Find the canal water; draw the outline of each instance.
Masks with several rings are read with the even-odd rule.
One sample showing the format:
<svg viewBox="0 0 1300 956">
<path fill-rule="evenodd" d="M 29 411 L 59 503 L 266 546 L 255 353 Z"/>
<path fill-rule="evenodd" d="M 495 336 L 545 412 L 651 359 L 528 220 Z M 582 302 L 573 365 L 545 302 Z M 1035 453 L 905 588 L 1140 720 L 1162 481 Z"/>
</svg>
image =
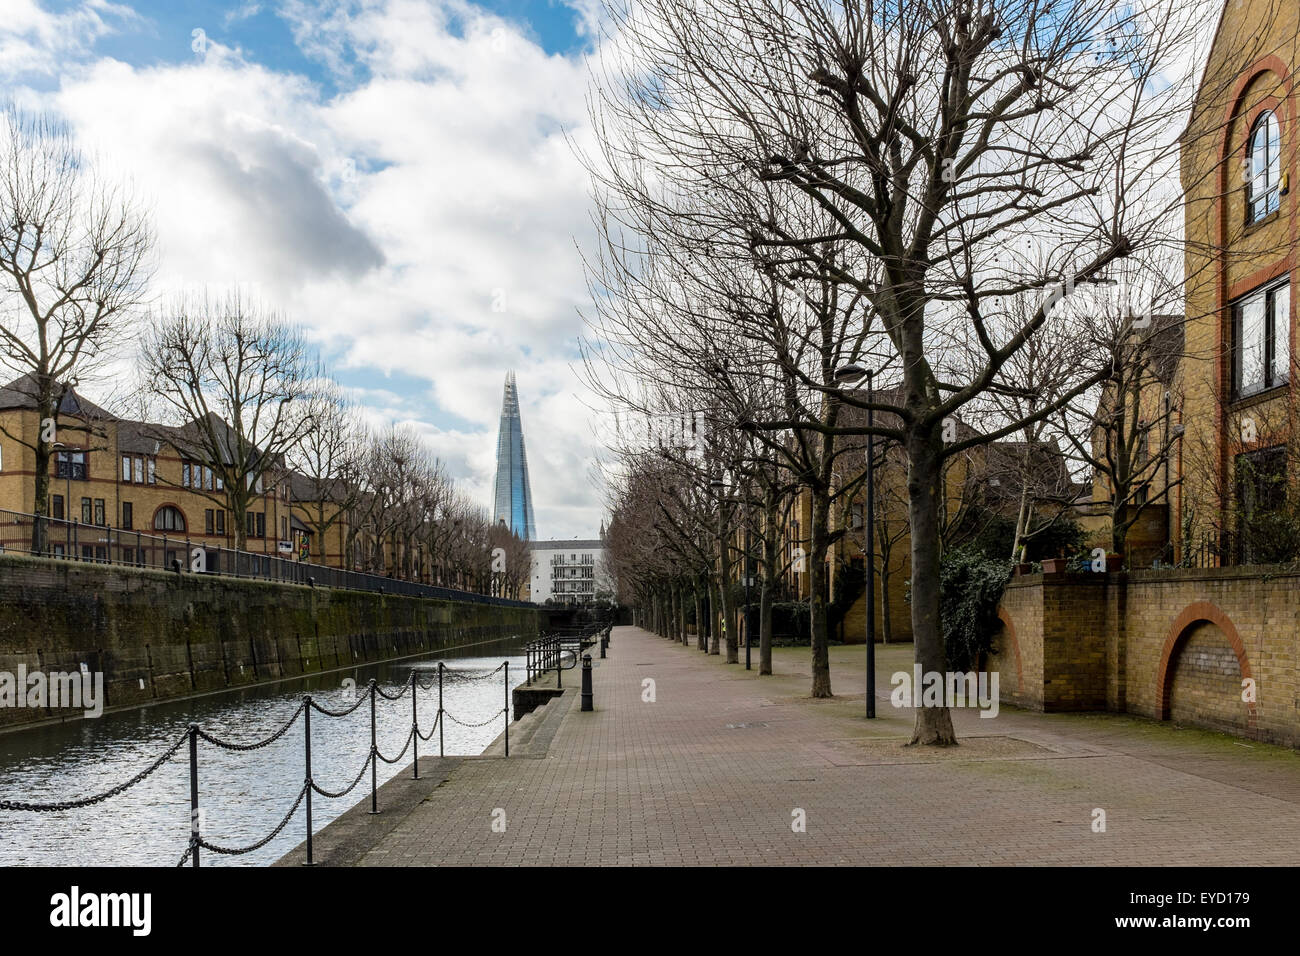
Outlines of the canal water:
<svg viewBox="0 0 1300 956">
<path fill-rule="evenodd" d="M 508 661 L 510 689 L 525 678 L 521 641 L 508 640 L 229 692 L 0 735 L 0 800 L 46 803 L 70 800 L 105 792 L 148 767 L 195 723 L 214 738 L 245 744 L 263 740 L 286 724 L 307 693 L 322 707 L 336 711 L 352 706 L 374 678 L 388 694 L 400 693 L 414 669 L 421 683 L 435 687 L 417 692 L 420 731 L 429 734 L 438 713 L 437 663 L 445 664 L 444 709 L 455 719 L 443 722 L 446 755 L 477 755 L 504 730 L 508 694 L 501 663 Z M 176 865 L 186 848 L 190 826 L 188 743 L 165 764 L 138 785 L 97 805 L 57 812 L 0 811 L 0 865 Z M 208 842 L 225 847 L 250 846 L 277 827 L 303 787 L 304 731 L 301 716 L 291 730 L 268 747 L 248 752 L 227 751 L 200 739 L 198 754 L 202 833 Z M 367 701 L 346 717 L 332 718 L 313 711 L 311 723 L 312 777 L 319 787 L 334 792 L 345 789 L 359 773 L 370 747 L 370 707 Z M 203 866 L 257 866 L 272 863 L 305 839 L 305 818 L 302 806 L 278 837 L 260 849 L 238 857 L 202 851 Z M 376 710 L 377 746 L 389 759 L 401 752 L 412 726 L 410 691 L 397 701 L 378 698 Z M 313 794 L 313 827 L 316 832 L 362 798 L 369 800 L 370 770 L 358 786 L 339 800 Z M 379 786 L 410 766 L 410 750 L 395 764 L 377 761 Z M 418 745 L 421 756 L 438 755 L 437 734 Z"/>
</svg>

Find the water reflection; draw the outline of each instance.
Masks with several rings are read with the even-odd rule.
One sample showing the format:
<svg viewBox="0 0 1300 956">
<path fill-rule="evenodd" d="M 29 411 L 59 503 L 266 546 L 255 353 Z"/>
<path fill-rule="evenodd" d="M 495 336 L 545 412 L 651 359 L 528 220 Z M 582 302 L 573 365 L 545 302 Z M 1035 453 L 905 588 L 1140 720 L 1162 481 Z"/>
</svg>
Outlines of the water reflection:
<svg viewBox="0 0 1300 956">
<path fill-rule="evenodd" d="M 398 662 L 379 664 L 114 714 L 97 719 L 0 735 L 0 798 L 32 802 L 56 802 L 103 792 L 148 767 L 196 722 L 211 736 L 247 744 L 270 736 L 290 718 L 306 693 L 328 710 L 346 710 L 373 677 L 390 695 L 401 691 L 413 669 L 427 686 L 416 694 L 420 731 L 428 735 L 438 713 L 437 660 L 456 672 L 444 682 L 444 708 L 463 723 L 447 720 L 442 733 L 447 755 L 478 755 L 504 729 L 505 673 L 488 674 L 508 659 L 510 687 L 523 681 L 525 663 L 514 640 Z M 186 847 L 190 821 L 188 746 L 142 783 L 96 806 L 52 813 L 0 812 L 0 865 L 175 865 Z M 302 718 L 282 739 L 254 752 L 230 752 L 199 742 L 200 801 L 204 838 L 220 846 L 246 846 L 263 838 L 280 822 L 302 787 L 305 766 Z M 341 791 L 355 778 L 367 756 L 370 740 L 370 706 L 366 702 L 344 718 L 312 713 L 312 775 L 318 786 L 330 791 Z M 400 752 L 410 732 L 412 709 L 410 694 L 397 701 L 379 700 L 376 709 L 377 747 L 390 759 Z M 305 839 L 302 808 L 269 845 L 241 857 L 203 854 L 203 865 L 267 865 Z M 369 771 L 356 789 L 342 799 L 313 798 L 313 821 L 316 831 L 369 793 Z M 410 751 L 396 765 L 378 761 L 379 785 L 409 765 Z M 418 745 L 422 755 L 437 754 L 438 737 Z"/>
</svg>

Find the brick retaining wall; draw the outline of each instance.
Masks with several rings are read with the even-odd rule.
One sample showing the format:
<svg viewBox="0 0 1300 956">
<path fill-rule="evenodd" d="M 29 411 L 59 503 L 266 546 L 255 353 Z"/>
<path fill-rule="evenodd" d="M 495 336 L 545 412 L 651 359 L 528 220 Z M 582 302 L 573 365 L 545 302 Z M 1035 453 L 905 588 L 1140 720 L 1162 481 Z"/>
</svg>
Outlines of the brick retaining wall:
<svg viewBox="0 0 1300 956">
<path fill-rule="evenodd" d="M 287 585 L 239 579 L 0 555 L 0 671 L 16 675 L 21 664 L 29 671 L 103 671 L 107 707 L 120 707 L 179 697 L 519 635 L 537 636 L 537 609 L 446 601 Z M 0 707 L 0 728 L 61 716 L 60 712 Z"/>
<path fill-rule="evenodd" d="M 1268 567 L 1034 576 L 1013 579 L 999 608 L 1003 625 L 989 666 L 1001 672 L 1001 697 L 1009 703 L 1045 711 L 1110 710 L 1187 723 L 1292 746 L 1300 745 L 1300 573 Z M 1243 700 L 1243 679 L 1254 680 L 1256 701 Z"/>
</svg>

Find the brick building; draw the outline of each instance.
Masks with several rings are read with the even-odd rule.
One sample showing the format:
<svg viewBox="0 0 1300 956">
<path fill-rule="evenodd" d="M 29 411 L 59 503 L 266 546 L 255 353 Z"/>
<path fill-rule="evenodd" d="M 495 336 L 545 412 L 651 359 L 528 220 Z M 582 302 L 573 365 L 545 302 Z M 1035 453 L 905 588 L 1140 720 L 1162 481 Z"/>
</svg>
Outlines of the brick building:
<svg viewBox="0 0 1300 956">
<path fill-rule="evenodd" d="M 1295 465 L 1296 402 L 1294 392 L 1297 237 L 1295 182 L 1299 141 L 1295 74 L 1300 62 L 1300 6 L 1273 0 L 1235 0 L 1225 3 L 1193 111 L 1182 139 L 1181 178 L 1186 200 L 1186 356 L 1183 369 L 1182 440 L 1175 449 L 1176 469 L 1184 478 L 1174 497 L 1181 551 L 1208 541 L 1217 563 L 1253 563 L 1266 559 L 1259 546 L 1260 517 L 1284 503 Z"/>
<path fill-rule="evenodd" d="M 86 528 L 130 532 L 214 548 L 234 548 L 237 536 L 230 511 L 223 505 L 222 482 L 207 464 L 187 459 L 166 437 L 177 429 L 118 417 L 69 388 L 64 390 L 59 408 L 46 514 L 56 521 L 49 539 L 54 555 L 98 559 L 108 558 L 109 537 Z M 20 379 L 0 388 L 0 507 L 6 514 L 0 541 L 4 548 L 25 550 L 31 542 L 18 516 L 32 514 L 35 506 L 35 445 L 41 424 L 27 379 Z M 246 552 L 297 558 L 311 531 L 294 513 L 289 475 L 263 488 L 261 480 L 246 516 Z M 119 535 L 115 548 L 130 550 L 133 546 Z M 113 560 L 133 561 L 135 554 L 114 553 Z M 170 564 L 170 557 L 156 562 Z"/>
</svg>

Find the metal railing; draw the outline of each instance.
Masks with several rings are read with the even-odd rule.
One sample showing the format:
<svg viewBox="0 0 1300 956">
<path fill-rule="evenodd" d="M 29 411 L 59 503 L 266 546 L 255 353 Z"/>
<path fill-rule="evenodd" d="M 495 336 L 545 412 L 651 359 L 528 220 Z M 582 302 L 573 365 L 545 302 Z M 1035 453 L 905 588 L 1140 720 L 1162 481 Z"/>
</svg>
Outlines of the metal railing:
<svg viewBox="0 0 1300 956">
<path fill-rule="evenodd" d="M 533 607 L 532 603 L 306 562 L 271 554 L 250 552 L 210 544 L 204 537 L 196 537 L 184 532 L 155 534 L 0 510 L 0 552 L 17 553 L 58 559 L 150 569 L 257 579 L 273 582 L 504 606 Z M 45 551 L 32 548 L 34 524 L 38 521 L 45 523 Z"/>
<path fill-rule="evenodd" d="M 558 688 L 562 687 L 562 671 L 575 668 L 583 650 L 600 642 L 602 659 L 608 646 L 612 625 L 608 623 L 599 623 L 572 628 L 565 628 L 547 635 L 525 646 L 526 666 L 526 684 L 531 685 L 534 678 L 554 669 Z"/>
<path fill-rule="evenodd" d="M 418 779 L 418 741 L 430 741 L 437 730 L 440 757 L 444 756 L 444 718 L 466 728 L 482 727 L 504 715 L 504 755 L 509 758 L 510 693 L 508 660 L 490 672 L 477 674 L 449 669 L 439 661 L 437 681 L 423 684 L 413 670 L 401 691 L 393 695 L 383 690 L 373 678 L 368 689 L 349 707 L 330 711 L 305 694 L 291 717 L 270 736 L 249 744 L 214 737 L 194 723 L 145 769 L 110 790 L 88 797 L 54 803 L 36 804 L 0 798 L 0 811 L 58 812 L 97 804 L 125 792 L 152 775 L 188 744 L 191 823 L 188 844 L 177 865 L 199 867 L 201 850 L 234 857 L 259 850 L 278 836 L 305 804 L 306 864 L 314 864 L 313 848 L 312 795 L 333 799 L 343 798 L 358 786 L 369 768 L 371 787 L 371 814 L 379 814 L 377 775 L 378 760 L 394 765 L 412 750 L 412 779 Z M 199 793 L 199 742 L 227 751 L 250 752 L 263 749 L 286 735 L 301 718 L 303 722 L 304 744 L 304 782 L 289 810 L 268 835 L 254 843 L 236 848 L 210 842 L 202 835 Z M 317 784 L 312 776 L 311 719 L 313 712 L 328 718 L 341 718 L 350 715 L 368 701 L 370 708 L 370 743 L 368 755 L 350 784 L 340 791 L 330 791 Z M 498 673 L 504 673 L 504 707 L 479 723 L 461 721 L 443 707 L 444 681 L 477 681 L 489 679 Z M 380 751 L 377 739 L 377 701 L 400 701 L 409 692 L 411 696 L 411 725 L 401 751 L 391 758 Z M 427 734 L 420 730 L 418 719 L 418 691 L 438 689 L 438 711 Z"/>
</svg>

